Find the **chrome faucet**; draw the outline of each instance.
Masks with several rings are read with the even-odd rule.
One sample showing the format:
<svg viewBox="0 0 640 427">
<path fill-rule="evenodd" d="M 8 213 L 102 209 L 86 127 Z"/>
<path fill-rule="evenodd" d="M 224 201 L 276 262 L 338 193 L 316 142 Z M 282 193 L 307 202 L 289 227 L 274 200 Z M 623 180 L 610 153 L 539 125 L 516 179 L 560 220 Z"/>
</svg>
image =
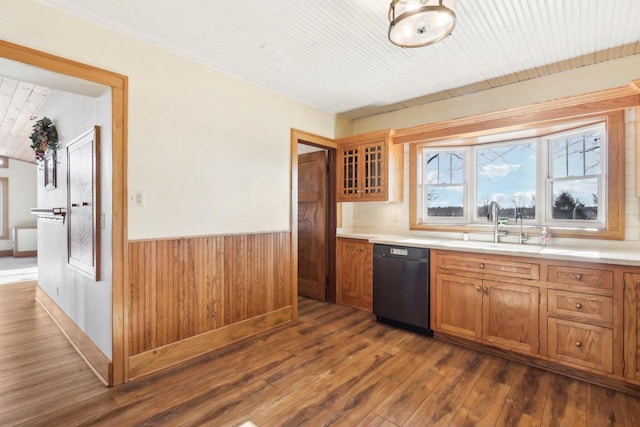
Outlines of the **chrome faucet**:
<svg viewBox="0 0 640 427">
<path fill-rule="evenodd" d="M 524 233 L 523 232 L 523 218 L 522 213 L 517 213 L 516 216 L 516 225 L 518 221 L 519 218 L 520 222 L 520 229 L 519 240 L 519 244 L 524 244 L 522 243 L 528 240 L 528 234 Z"/>
<path fill-rule="evenodd" d="M 499 237 L 508 235 L 506 231 L 500 231 L 500 226 L 498 218 L 498 203 L 495 201 L 490 201 L 488 208 L 488 213 L 487 217 L 488 221 L 492 222 L 494 223 L 493 238 L 494 243 L 500 243 Z"/>
</svg>

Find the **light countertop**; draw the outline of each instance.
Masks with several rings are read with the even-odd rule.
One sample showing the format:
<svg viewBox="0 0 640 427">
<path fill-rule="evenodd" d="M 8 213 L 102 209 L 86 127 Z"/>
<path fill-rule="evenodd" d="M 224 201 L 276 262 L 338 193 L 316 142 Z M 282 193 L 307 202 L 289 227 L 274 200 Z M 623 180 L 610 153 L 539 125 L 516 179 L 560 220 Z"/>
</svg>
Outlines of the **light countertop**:
<svg viewBox="0 0 640 427">
<path fill-rule="evenodd" d="M 354 233 L 346 231 L 338 231 L 337 237 L 361 239 L 366 240 L 371 243 L 437 249 L 441 249 L 492 254 L 522 256 L 551 259 L 588 262 L 635 266 L 640 266 L 640 251 L 624 249 L 594 249 L 588 248 L 588 240 L 585 248 L 581 248 L 556 245 L 552 243 L 548 246 L 542 246 L 533 244 L 497 243 L 480 241 L 439 238 L 417 237 L 405 235 L 393 235 L 369 233 Z"/>
</svg>

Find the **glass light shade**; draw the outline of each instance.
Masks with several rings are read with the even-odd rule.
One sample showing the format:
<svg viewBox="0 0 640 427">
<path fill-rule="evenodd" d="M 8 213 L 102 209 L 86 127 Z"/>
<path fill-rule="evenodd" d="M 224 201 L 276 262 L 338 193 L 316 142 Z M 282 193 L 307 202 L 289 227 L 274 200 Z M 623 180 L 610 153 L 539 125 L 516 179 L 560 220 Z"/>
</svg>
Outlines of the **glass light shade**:
<svg viewBox="0 0 640 427">
<path fill-rule="evenodd" d="M 390 41 L 394 44 L 401 47 L 420 47 L 438 42 L 451 33 L 456 24 L 456 15 L 452 10 L 442 4 L 442 0 L 436 5 L 428 5 L 429 0 L 393 0 L 390 5 L 389 16 L 390 23 L 388 36 Z"/>
</svg>

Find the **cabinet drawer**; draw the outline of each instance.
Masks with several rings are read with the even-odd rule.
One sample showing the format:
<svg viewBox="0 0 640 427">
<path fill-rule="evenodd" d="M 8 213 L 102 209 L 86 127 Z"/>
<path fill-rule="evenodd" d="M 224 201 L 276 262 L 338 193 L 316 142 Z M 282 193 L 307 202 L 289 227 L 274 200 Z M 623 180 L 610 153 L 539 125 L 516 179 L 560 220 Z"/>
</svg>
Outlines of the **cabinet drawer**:
<svg viewBox="0 0 640 427">
<path fill-rule="evenodd" d="M 557 319 L 548 318 L 549 357 L 559 360 L 611 373 L 613 369 L 613 334 L 612 329 L 589 325 Z"/>
<path fill-rule="evenodd" d="M 573 285 L 585 286 L 609 289 L 613 289 L 613 272 L 608 270 L 592 269 L 550 265 L 548 269 L 548 281 L 554 283 Z"/>
<path fill-rule="evenodd" d="M 437 267 L 441 269 L 475 272 L 515 278 L 537 280 L 539 279 L 539 265 L 525 262 L 503 261 L 504 260 L 495 261 L 490 258 L 484 258 L 464 257 L 443 255 L 438 257 L 438 262 Z"/>
<path fill-rule="evenodd" d="M 613 323 L 613 298 L 606 296 L 579 293 L 550 289 L 548 292 L 548 313 L 551 315 L 557 315 L 569 317 L 573 320 L 583 321 L 595 321 L 609 323 Z"/>
</svg>

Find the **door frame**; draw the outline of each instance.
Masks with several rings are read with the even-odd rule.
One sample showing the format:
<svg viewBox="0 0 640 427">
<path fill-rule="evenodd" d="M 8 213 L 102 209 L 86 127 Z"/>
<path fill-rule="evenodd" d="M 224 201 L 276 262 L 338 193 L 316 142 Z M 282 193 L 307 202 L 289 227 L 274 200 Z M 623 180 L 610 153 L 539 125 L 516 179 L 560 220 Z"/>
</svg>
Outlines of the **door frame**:
<svg viewBox="0 0 640 427">
<path fill-rule="evenodd" d="M 337 216 L 336 191 L 336 165 L 337 145 L 334 140 L 296 129 L 291 129 L 290 187 L 291 191 L 290 203 L 291 209 L 290 221 L 291 227 L 291 287 L 292 315 L 293 319 L 298 319 L 298 307 L 297 303 L 298 291 L 298 160 L 298 143 L 327 149 L 327 161 L 329 166 L 327 188 L 327 272 L 329 279 L 326 296 L 327 302 L 336 303 L 336 238 Z"/>
<path fill-rule="evenodd" d="M 14 61 L 111 87 L 112 103 L 112 270 L 112 356 L 109 372 L 108 385 L 113 386 L 127 382 L 128 362 L 128 301 L 126 297 L 129 291 L 126 287 L 128 274 L 127 198 L 127 132 L 128 80 L 126 76 L 2 40 L 0 40 L 0 57 Z"/>
</svg>

